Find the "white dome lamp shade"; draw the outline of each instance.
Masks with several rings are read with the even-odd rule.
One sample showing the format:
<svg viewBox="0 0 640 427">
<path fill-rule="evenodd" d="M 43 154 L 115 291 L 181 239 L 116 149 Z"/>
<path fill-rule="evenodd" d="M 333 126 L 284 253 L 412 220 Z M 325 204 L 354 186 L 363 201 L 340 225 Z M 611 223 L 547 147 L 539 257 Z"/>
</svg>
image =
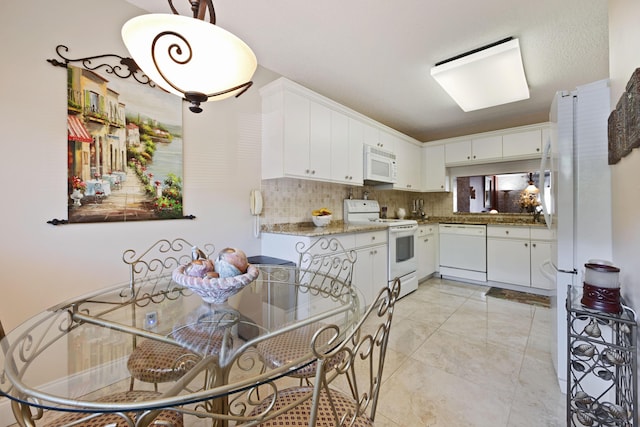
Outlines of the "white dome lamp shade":
<svg viewBox="0 0 640 427">
<path fill-rule="evenodd" d="M 255 54 L 243 41 L 233 34 L 215 25 L 215 14 L 211 0 L 191 1 L 194 14 L 193 18 L 179 15 L 169 0 L 173 14 L 150 14 L 138 16 L 126 22 L 121 31 L 123 40 L 130 54 L 141 70 L 156 84 L 164 90 L 184 98 L 191 103 L 190 110 L 196 113 L 202 112 L 201 102 L 220 100 L 233 96 L 238 97 L 248 89 L 253 83 L 251 79 L 257 67 L 257 60 Z M 211 22 L 204 21 L 204 15 L 208 9 Z"/>
</svg>

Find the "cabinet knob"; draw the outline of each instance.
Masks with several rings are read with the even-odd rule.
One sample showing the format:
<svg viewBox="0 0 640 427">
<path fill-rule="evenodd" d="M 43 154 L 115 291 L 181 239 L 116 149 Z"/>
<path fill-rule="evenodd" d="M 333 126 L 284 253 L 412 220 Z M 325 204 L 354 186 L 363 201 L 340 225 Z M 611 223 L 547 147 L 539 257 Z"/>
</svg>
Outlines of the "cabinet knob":
<svg viewBox="0 0 640 427">
<path fill-rule="evenodd" d="M 509 232 L 508 229 L 507 231 L 506 229 L 505 234 L 507 234 L 508 236 Z"/>
<path fill-rule="evenodd" d="M 473 158 L 474 159 L 477 157 L 474 155 Z"/>
<path fill-rule="evenodd" d="M 371 240 L 375 240 L 375 236 L 373 236 L 372 235 Z"/>
<path fill-rule="evenodd" d="M 540 150 L 540 148 L 536 148 L 536 151 L 539 152 Z"/>
<path fill-rule="evenodd" d="M 467 156 L 468 161 L 470 158 L 470 156 Z"/>
<path fill-rule="evenodd" d="M 535 243 L 534 243 L 532 243 L 532 247 L 534 247 L 535 249 L 536 245 Z"/>
<path fill-rule="evenodd" d="M 528 243 L 525 243 L 524 246 L 527 247 L 528 247 Z"/>
<path fill-rule="evenodd" d="M 311 174 L 315 174 L 315 170 L 312 170 Z"/>
<path fill-rule="evenodd" d="M 309 168 L 308 170 L 307 168 L 305 171 L 306 174 L 309 174 L 310 172 Z"/>
</svg>

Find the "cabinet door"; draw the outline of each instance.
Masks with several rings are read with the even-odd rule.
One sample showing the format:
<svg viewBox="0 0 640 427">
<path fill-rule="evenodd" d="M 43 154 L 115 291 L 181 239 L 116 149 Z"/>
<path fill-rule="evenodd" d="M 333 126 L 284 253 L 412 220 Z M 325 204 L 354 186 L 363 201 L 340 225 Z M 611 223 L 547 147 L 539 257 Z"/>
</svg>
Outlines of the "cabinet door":
<svg viewBox="0 0 640 427">
<path fill-rule="evenodd" d="M 399 138 L 396 136 L 383 130 L 379 130 L 379 146 L 383 149 L 387 151 L 395 152 L 396 149 L 399 144 Z"/>
<path fill-rule="evenodd" d="M 447 181 L 445 162 L 445 145 L 428 146 L 423 147 L 423 191 L 433 192 L 434 191 L 438 192 L 449 191 L 449 187 Z"/>
<path fill-rule="evenodd" d="M 416 246 L 418 265 L 417 273 L 419 280 L 422 280 L 436 271 L 436 249 L 437 251 L 435 236 L 433 232 L 433 226 L 428 226 L 424 225 L 419 227 L 418 233 L 416 237 Z"/>
<path fill-rule="evenodd" d="M 402 190 L 417 191 L 421 191 L 421 152 L 419 147 L 408 142 L 400 140 L 396 146 L 396 150 L 398 170 L 398 182 L 394 187 Z"/>
<path fill-rule="evenodd" d="M 386 254 L 386 246 L 380 245 L 358 249 L 357 252 L 357 261 L 354 267 L 353 285 L 359 290 L 364 298 L 364 301 L 360 303 L 363 308 L 371 304 L 376 293 L 387 283 Z"/>
<path fill-rule="evenodd" d="M 532 158 L 541 156 L 542 150 L 542 131 L 539 129 L 503 135 L 503 158 Z"/>
<path fill-rule="evenodd" d="M 470 163 L 472 154 L 471 145 L 471 140 L 463 140 L 465 141 L 460 141 L 449 143 L 445 145 L 445 162 L 448 166 L 448 164 Z"/>
<path fill-rule="evenodd" d="M 540 267 L 543 263 L 551 258 L 552 246 L 552 242 L 546 241 L 539 241 L 531 240 L 531 286 L 536 288 L 547 289 L 553 289 L 555 284 L 542 274 Z"/>
<path fill-rule="evenodd" d="M 426 235 L 426 258 L 425 256 L 426 264 L 424 270 L 427 276 L 434 274 L 437 270 L 438 261 L 437 259 L 438 249 L 438 245 L 437 236 L 434 232 Z"/>
<path fill-rule="evenodd" d="M 502 156 L 502 136 L 491 136 L 487 137 L 472 139 L 472 160 L 476 161 L 485 160 L 501 160 Z"/>
<path fill-rule="evenodd" d="M 325 106 L 311 101 L 310 106 L 309 133 L 309 170 L 308 174 L 310 178 L 329 180 L 331 177 L 331 110 Z"/>
<path fill-rule="evenodd" d="M 348 172 L 350 184 L 354 184 L 363 185 L 363 177 L 364 157 L 363 153 L 364 137 L 364 125 L 355 119 L 349 118 L 348 121 L 348 148 L 349 163 Z"/>
<path fill-rule="evenodd" d="M 349 119 L 344 115 L 335 111 L 331 111 L 331 177 L 334 181 L 346 183 L 350 183 L 350 171 L 349 128 Z"/>
<path fill-rule="evenodd" d="M 374 298 L 383 287 L 388 286 L 388 250 L 387 245 L 379 245 L 371 248 L 373 252 L 372 256 L 373 258 L 373 263 L 371 283 L 372 283 L 371 296 L 368 305 L 372 302 Z"/>
<path fill-rule="evenodd" d="M 283 166 L 284 174 L 304 177 L 308 175 L 309 165 L 309 144 L 310 104 L 309 100 L 298 94 L 291 92 L 285 91 L 284 96 L 284 106 L 283 153 L 284 159 Z"/>
<path fill-rule="evenodd" d="M 530 245 L 529 240 L 515 239 L 499 239 L 487 238 L 487 276 L 488 280 L 520 285 L 525 286 L 530 286 Z"/>
</svg>

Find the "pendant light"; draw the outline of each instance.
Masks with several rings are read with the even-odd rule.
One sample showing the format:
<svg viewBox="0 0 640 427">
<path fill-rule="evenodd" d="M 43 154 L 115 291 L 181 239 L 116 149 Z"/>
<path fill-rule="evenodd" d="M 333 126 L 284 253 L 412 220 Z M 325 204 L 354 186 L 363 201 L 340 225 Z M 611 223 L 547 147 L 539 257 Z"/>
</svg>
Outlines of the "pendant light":
<svg viewBox="0 0 640 427">
<path fill-rule="evenodd" d="M 526 187 L 524 191 L 528 194 L 532 195 L 536 195 L 539 194 L 539 190 L 535 185 L 533 180 L 532 173 L 529 173 L 529 177 L 528 186 Z"/>
<path fill-rule="evenodd" d="M 252 50 L 237 36 L 215 25 L 216 18 L 212 0 L 189 0 L 194 17 L 181 16 L 173 5 L 173 0 L 168 1 L 173 14 L 149 14 L 136 17 L 126 22 L 122 28 L 121 34 L 126 47 L 140 69 L 155 83 L 164 90 L 177 95 L 191 103 L 190 110 L 196 113 L 202 112 L 201 102 L 220 100 L 233 96 L 238 97 L 248 89 L 253 83 L 251 79 L 257 67 L 257 59 Z"/>
</svg>

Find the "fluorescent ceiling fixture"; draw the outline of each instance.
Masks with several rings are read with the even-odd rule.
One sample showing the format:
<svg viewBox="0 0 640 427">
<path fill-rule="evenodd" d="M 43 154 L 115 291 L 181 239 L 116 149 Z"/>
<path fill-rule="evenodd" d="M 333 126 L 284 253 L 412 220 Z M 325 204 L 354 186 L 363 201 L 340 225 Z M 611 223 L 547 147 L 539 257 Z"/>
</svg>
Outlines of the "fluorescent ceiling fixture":
<svg viewBox="0 0 640 427">
<path fill-rule="evenodd" d="M 444 89 L 465 112 L 491 107 L 529 98 L 529 90 L 524 71 L 518 39 L 508 38 L 487 46 L 468 52 L 438 63 L 431 69 L 431 74 Z"/>
<path fill-rule="evenodd" d="M 251 79 L 257 67 L 257 59 L 252 50 L 237 36 L 215 25 L 215 13 L 211 0 L 192 1 L 193 18 L 179 15 L 169 0 L 174 14 L 149 14 L 136 17 L 125 23 L 121 31 L 123 40 L 132 57 L 142 71 L 158 86 L 191 102 L 191 111 L 201 113 L 200 102 L 224 99 L 234 95 L 239 96 L 252 85 Z M 210 22 L 203 20 L 208 11 Z"/>
</svg>

